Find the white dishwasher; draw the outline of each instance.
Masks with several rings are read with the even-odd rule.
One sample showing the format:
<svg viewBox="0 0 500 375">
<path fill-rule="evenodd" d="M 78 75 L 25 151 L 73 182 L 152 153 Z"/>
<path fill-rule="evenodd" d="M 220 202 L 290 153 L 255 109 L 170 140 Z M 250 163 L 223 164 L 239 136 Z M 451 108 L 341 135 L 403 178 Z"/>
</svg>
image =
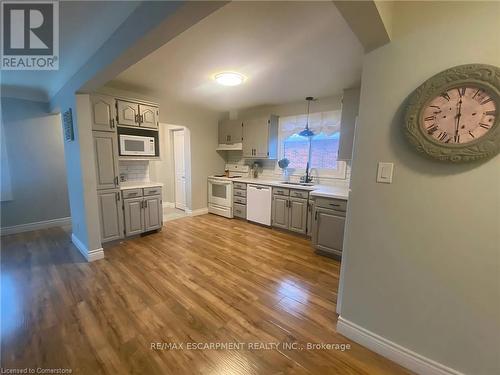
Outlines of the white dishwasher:
<svg viewBox="0 0 500 375">
<path fill-rule="evenodd" d="M 272 187 L 268 186 L 248 184 L 247 189 L 247 220 L 270 226 L 271 224 L 272 191 Z"/>
</svg>

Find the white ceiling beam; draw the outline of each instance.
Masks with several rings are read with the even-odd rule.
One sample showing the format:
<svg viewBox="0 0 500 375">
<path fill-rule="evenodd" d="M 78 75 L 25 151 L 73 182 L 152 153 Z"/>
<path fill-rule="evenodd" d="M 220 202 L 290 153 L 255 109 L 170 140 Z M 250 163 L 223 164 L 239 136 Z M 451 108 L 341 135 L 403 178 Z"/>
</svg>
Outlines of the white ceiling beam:
<svg viewBox="0 0 500 375">
<path fill-rule="evenodd" d="M 370 0 L 368 1 L 333 1 L 339 11 L 364 48 L 365 52 L 369 52 L 390 42 L 391 38 L 392 22 L 392 7 L 395 2 L 389 1 L 378 1 Z"/>
</svg>

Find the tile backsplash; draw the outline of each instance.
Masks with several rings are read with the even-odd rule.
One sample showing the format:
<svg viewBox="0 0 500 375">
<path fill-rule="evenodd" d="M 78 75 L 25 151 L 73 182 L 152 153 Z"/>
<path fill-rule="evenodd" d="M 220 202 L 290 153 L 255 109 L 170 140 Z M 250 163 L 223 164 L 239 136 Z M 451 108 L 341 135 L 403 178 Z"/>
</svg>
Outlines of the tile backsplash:
<svg viewBox="0 0 500 375">
<path fill-rule="evenodd" d="M 149 161 L 145 160 L 119 160 L 119 166 L 120 178 L 121 182 L 150 182 Z"/>
</svg>

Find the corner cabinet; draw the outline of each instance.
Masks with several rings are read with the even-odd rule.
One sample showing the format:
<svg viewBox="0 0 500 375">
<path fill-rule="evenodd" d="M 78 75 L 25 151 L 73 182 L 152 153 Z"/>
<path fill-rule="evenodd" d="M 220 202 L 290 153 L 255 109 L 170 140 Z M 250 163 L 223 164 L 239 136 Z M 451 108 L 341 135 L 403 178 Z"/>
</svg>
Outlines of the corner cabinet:
<svg viewBox="0 0 500 375">
<path fill-rule="evenodd" d="M 123 238 L 123 213 L 120 193 L 119 189 L 114 189 L 112 190 L 107 190 L 98 192 L 98 207 L 101 236 L 101 242 L 106 242 Z"/>
<path fill-rule="evenodd" d="M 277 159 L 278 137 L 278 116 L 272 115 L 270 117 L 264 118 L 248 120 L 243 121 L 243 157 L 246 158 L 273 159 Z"/>
<path fill-rule="evenodd" d="M 342 254 L 345 223 L 346 208 L 347 202 L 342 200 L 323 198 L 315 198 L 313 213 L 312 242 L 313 246 L 317 251 L 326 255 L 333 255 L 341 258 Z"/>
</svg>

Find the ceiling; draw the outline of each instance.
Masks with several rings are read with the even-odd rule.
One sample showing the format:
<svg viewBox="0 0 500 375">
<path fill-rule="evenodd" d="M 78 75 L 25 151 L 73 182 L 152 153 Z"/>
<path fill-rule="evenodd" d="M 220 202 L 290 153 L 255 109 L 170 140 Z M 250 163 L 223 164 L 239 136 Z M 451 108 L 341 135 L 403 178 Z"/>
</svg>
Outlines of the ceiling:
<svg viewBox="0 0 500 375">
<path fill-rule="evenodd" d="M 2 71 L 1 77 L 2 91 L 19 93 L 28 91 L 39 99 L 48 99 L 58 92 L 61 87 L 71 78 L 111 35 L 118 27 L 135 9 L 139 5 L 140 1 L 60 1 L 59 6 L 60 18 L 60 53 L 59 70 L 55 71 Z"/>
<path fill-rule="evenodd" d="M 299 100 L 307 96 L 323 97 L 342 93 L 342 89 L 360 85 L 363 48 L 332 2 L 232 2 L 212 14 L 123 72 L 107 85 L 154 96 L 162 96 L 187 104 L 193 104 L 214 110 L 224 111 L 268 104 L 279 104 Z M 226 87 L 215 84 L 213 74 L 226 70 L 241 72 L 248 78 L 244 84 L 236 87 Z"/>
</svg>

